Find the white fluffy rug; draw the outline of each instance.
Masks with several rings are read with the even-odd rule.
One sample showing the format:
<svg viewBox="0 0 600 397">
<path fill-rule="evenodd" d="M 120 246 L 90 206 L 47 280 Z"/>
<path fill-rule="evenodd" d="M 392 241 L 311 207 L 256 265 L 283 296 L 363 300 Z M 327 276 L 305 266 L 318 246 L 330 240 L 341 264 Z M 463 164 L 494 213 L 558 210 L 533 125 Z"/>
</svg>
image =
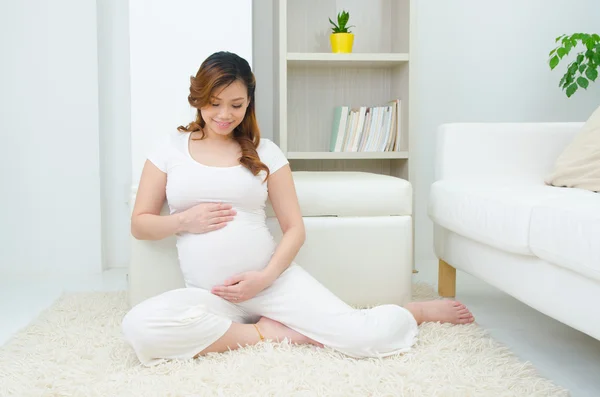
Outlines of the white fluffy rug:
<svg viewBox="0 0 600 397">
<path fill-rule="evenodd" d="M 329 350 L 296 345 L 264 343 L 223 354 L 215 354 L 196 360 L 171 362 L 151 368 L 142 367 L 120 336 L 120 322 L 127 309 L 125 292 L 65 294 L 37 319 L 0 349 L 0 396 L 103 396 L 246 396 L 338 396 L 342 397 L 359 396 L 569 396 L 567 391 L 540 377 L 531 364 L 519 361 L 510 351 L 493 340 L 478 325 L 460 326 L 429 324 L 421 326 L 419 340 L 414 349 L 408 353 L 384 359 L 352 359 Z M 415 284 L 414 297 L 419 300 L 435 296 L 431 287 Z"/>
</svg>

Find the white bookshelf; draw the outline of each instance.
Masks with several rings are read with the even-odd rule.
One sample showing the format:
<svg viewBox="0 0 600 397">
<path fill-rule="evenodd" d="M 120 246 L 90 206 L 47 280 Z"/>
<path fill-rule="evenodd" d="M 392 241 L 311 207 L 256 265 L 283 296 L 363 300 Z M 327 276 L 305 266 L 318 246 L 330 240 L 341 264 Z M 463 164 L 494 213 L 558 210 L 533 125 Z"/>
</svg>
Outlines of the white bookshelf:
<svg viewBox="0 0 600 397">
<path fill-rule="evenodd" d="M 274 0 L 276 24 L 275 48 L 277 93 L 275 100 L 276 129 L 274 139 L 289 158 L 293 170 L 360 170 L 387 174 L 410 179 L 409 165 L 411 148 L 410 141 L 410 94 L 411 90 L 410 55 L 414 0 Z M 401 99 L 402 141 L 397 152 L 329 152 L 335 107 L 383 106 L 393 99 Z M 331 30 L 328 18 L 336 21 L 337 13 L 342 10 L 350 11 L 350 24 L 355 35 L 353 52 L 348 54 L 335 54 L 331 52 L 329 38 Z"/>
</svg>

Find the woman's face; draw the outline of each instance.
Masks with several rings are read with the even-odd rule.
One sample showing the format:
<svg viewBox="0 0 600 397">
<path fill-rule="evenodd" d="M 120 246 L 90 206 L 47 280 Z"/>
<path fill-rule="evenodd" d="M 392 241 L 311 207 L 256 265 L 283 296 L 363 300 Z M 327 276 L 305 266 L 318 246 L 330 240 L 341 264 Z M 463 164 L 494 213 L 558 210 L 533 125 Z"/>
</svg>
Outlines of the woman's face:
<svg viewBox="0 0 600 397">
<path fill-rule="evenodd" d="M 218 88 L 214 92 L 208 105 L 200 109 L 202 117 L 206 124 L 205 130 L 208 135 L 228 136 L 243 120 L 249 103 L 246 85 L 237 79 L 228 86 L 223 89 Z"/>
</svg>

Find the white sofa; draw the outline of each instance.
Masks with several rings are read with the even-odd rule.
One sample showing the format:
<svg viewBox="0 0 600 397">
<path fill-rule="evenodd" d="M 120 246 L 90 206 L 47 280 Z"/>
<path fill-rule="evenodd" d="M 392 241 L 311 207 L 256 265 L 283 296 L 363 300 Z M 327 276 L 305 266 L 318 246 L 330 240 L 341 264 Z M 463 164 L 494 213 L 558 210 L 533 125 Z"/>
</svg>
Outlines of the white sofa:
<svg viewBox="0 0 600 397">
<path fill-rule="evenodd" d="M 455 269 L 460 269 L 494 286 L 547 315 L 600 340 L 600 194 L 580 189 L 546 186 L 543 178 L 552 171 L 555 160 L 585 123 L 464 123 L 442 125 L 438 131 L 436 155 L 436 180 L 431 187 L 428 212 L 434 223 L 435 253 L 440 260 L 439 291 L 442 296 L 455 295 Z"/>
<path fill-rule="evenodd" d="M 306 240 L 295 261 L 339 297 L 350 305 L 367 306 L 386 303 L 406 304 L 411 296 L 411 279 L 413 266 L 412 203 L 413 194 L 411 184 L 403 179 L 382 175 L 358 172 L 294 172 L 293 176 L 306 229 Z M 134 305 L 147 298 L 169 290 L 184 287 L 183 278 L 179 268 L 174 237 L 158 241 L 139 241 L 132 237 L 131 257 L 128 275 L 130 305 Z M 267 224 L 277 242 L 281 237 L 281 230 L 270 204 L 267 208 Z M 169 213 L 166 204 L 162 213 Z M 131 202 L 135 202 L 135 187 Z"/>
</svg>

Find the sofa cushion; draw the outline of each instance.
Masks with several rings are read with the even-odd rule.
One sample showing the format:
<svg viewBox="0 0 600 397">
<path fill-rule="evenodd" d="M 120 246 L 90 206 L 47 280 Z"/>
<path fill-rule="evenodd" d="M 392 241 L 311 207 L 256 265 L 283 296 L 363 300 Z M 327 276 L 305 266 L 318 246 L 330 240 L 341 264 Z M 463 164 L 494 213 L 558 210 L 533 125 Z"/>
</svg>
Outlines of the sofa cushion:
<svg viewBox="0 0 600 397">
<path fill-rule="evenodd" d="M 548 199 L 534 206 L 531 217 L 530 246 L 533 253 L 537 256 L 547 261 L 600 281 L 600 195 L 581 189 L 562 189 L 569 193 L 561 196 Z"/>
<path fill-rule="evenodd" d="M 579 133 L 560 155 L 556 161 L 553 173 L 546 177 L 546 183 L 556 186 L 572 187 L 586 189 L 592 191 L 600 192 L 600 107 L 598 107 L 594 113 L 589 118 Z"/>
<path fill-rule="evenodd" d="M 329 216 L 410 216 L 412 212 L 412 187 L 409 182 L 401 178 L 379 174 L 363 172 L 331 171 L 294 171 L 293 177 L 300 207 L 303 217 Z M 275 215 L 269 202 L 266 214 L 271 217 Z"/>
<path fill-rule="evenodd" d="M 482 180 L 442 180 L 434 183 L 431 188 L 429 207 L 429 216 L 436 223 L 445 228 L 464 236 L 499 249 L 519 254 L 534 255 L 529 246 L 529 233 L 532 209 L 537 204 L 547 199 L 564 193 L 564 189 L 544 185 L 541 181 L 539 185 L 511 184 Z"/>
</svg>

